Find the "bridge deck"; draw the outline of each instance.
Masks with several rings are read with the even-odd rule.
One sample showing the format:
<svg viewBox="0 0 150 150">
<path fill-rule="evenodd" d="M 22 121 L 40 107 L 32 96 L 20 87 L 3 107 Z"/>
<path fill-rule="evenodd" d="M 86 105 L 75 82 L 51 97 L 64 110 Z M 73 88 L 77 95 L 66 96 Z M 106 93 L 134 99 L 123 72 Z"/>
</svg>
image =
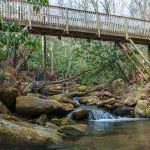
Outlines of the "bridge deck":
<svg viewBox="0 0 150 150">
<path fill-rule="evenodd" d="M 120 41 L 128 37 L 133 39 L 135 43 L 150 44 L 150 21 L 143 20 L 132 18 L 113 15 L 109 15 L 101 13 L 97 13 L 88 11 L 79 10 L 67 8 L 53 6 L 41 5 L 23 2 L 7 0 L 5 2 L 0 0 L 0 11 L 6 21 L 11 21 L 16 22 L 22 25 L 33 27 L 30 29 L 32 33 L 59 36 L 79 38 L 104 40 L 107 41 Z M 99 38 L 98 33 L 101 33 Z"/>
</svg>

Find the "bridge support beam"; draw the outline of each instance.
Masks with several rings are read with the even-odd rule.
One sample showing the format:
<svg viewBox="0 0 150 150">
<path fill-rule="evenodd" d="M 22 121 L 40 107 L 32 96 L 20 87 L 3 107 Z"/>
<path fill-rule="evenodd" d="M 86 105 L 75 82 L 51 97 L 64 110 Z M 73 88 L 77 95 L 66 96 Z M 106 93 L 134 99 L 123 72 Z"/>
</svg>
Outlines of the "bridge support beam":
<svg viewBox="0 0 150 150">
<path fill-rule="evenodd" d="M 135 49 L 139 54 L 145 61 L 150 67 L 150 62 L 143 54 L 137 46 L 133 41 L 132 39 L 129 39 L 129 42 L 133 45 Z"/>
<path fill-rule="evenodd" d="M 133 59 L 132 61 L 132 59 L 128 53 L 127 54 L 125 45 L 121 44 L 123 43 L 118 43 L 119 50 L 124 54 L 125 54 L 125 55 L 134 66 L 142 76 L 145 81 L 147 81 L 147 79 L 143 72 L 142 71 L 137 65 L 134 61 Z"/>
</svg>

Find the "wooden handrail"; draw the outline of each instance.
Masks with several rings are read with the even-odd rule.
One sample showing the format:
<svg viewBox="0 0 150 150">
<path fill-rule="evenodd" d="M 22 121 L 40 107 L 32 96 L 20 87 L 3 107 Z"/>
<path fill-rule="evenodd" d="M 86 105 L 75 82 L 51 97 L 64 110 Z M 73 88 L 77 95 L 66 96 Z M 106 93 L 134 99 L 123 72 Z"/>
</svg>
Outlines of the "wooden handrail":
<svg viewBox="0 0 150 150">
<path fill-rule="evenodd" d="M 81 10 L 78 9 L 66 7 L 59 6 L 53 5 L 41 4 L 30 2 L 22 2 L 25 3 L 33 5 L 44 6 L 51 8 L 56 8 L 65 10 L 66 9 L 74 11 L 84 12 L 94 14 L 96 14 L 96 12 L 92 11 L 83 10 L 79 9 Z M 112 16 L 117 17 L 130 19 L 142 21 L 146 22 L 150 22 L 150 20 L 141 19 L 133 17 L 129 17 L 120 15 L 110 14 L 109 15 L 105 13 L 101 13 L 99 12 L 100 15 Z"/>
<path fill-rule="evenodd" d="M 80 10 L 70 8 L 55 6 L 44 5 L 32 3 L 29 3 L 21 1 L 14 1 L 6 0 L 5 2 L 1 1 L 0 2 L 0 10 L 3 15 L 5 20 L 15 21 L 22 22 L 29 22 L 30 26 L 31 26 L 33 22 L 37 24 L 46 24 L 53 26 L 58 26 L 56 27 L 62 26 L 66 27 L 67 31 L 70 28 L 78 28 L 96 31 L 97 30 L 108 32 L 113 33 L 122 33 L 127 38 L 131 36 L 132 35 L 138 36 L 142 36 L 148 38 L 149 38 L 150 32 L 149 34 L 150 28 L 150 21 L 137 19 L 136 18 L 119 16 L 115 15 L 109 15 L 102 13 L 98 13 L 98 17 L 96 12 Z M 36 6 L 40 8 L 39 12 L 34 12 L 32 8 Z M 99 21 L 98 23 L 97 17 L 100 18 L 100 28 L 98 25 Z"/>
</svg>

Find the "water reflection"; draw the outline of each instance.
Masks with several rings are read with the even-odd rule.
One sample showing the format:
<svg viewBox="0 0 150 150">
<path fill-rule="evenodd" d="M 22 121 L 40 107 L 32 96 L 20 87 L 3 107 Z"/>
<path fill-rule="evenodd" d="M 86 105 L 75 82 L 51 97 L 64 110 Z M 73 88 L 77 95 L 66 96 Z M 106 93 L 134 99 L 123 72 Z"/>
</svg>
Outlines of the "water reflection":
<svg viewBox="0 0 150 150">
<path fill-rule="evenodd" d="M 150 137 L 150 121 L 144 121 L 140 121 L 120 122 L 89 122 L 89 124 L 88 135 L 81 138 L 78 141 L 74 142 L 68 142 L 66 146 L 62 149 L 65 150 L 148 150 L 150 149 L 150 145 L 149 141 Z"/>
<path fill-rule="evenodd" d="M 22 146 L 21 148 L 14 145 L 6 148 L 2 147 L 2 141 L 0 141 L 0 150 L 50 150 L 54 149 L 61 150 L 150 150 L 150 121 L 148 120 L 142 120 L 140 121 L 117 121 L 107 122 L 101 121 L 103 122 L 90 121 L 86 123 L 89 125 L 86 136 L 78 137 L 66 140 L 64 144 L 65 145 L 54 145 L 54 147 L 51 147 L 47 146 L 39 148 L 31 147 L 25 148 L 25 146 Z M 3 140 L 3 145 L 7 146 L 7 140 L 5 140 L 4 142 Z"/>
</svg>

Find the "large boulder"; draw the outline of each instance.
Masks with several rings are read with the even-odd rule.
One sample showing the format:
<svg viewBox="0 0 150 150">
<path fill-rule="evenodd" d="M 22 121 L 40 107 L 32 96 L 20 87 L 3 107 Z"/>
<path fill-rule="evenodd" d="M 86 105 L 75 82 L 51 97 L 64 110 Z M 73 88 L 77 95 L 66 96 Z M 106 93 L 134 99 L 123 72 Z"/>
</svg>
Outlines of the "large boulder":
<svg viewBox="0 0 150 150">
<path fill-rule="evenodd" d="M 5 114 L 11 114 L 11 113 L 7 107 L 0 101 L 0 113 Z"/>
<path fill-rule="evenodd" d="M 18 98 L 17 96 L 16 105 L 16 109 L 17 113 L 25 115 L 39 115 L 45 113 L 43 114 L 48 114 L 53 112 L 56 111 L 64 112 L 68 112 L 74 109 L 74 106 L 71 104 L 60 103 L 60 102 L 54 100 L 50 100 L 42 99 L 37 97 L 27 96 L 19 96 Z"/>
<path fill-rule="evenodd" d="M 124 106 L 120 107 L 119 107 L 114 110 L 113 113 L 120 116 L 135 116 L 134 109 L 135 108 Z"/>
<path fill-rule="evenodd" d="M 116 100 L 115 98 L 110 98 L 110 99 L 102 101 L 101 101 L 96 105 L 99 107 L 104 107 L 106 105 L 111 105 L 115 104 Z"/>
<path fill-rule="evenodd" d="M 135 112 L 136 116 L 143 117 L 145 117 L 150 118 L 150 100 L 139 100 L 137 103 L 136 107 L 135 108 Z"/>
<path fill-rule="evenodd" d="M 144 100 L 148 99 L 148 98 L 150 95 L 150 88 L 145 88 L 141 89 L 134 93 L 128 96 L 125 100 L 125 105 L 130 106 L 135 106 L 139 100 Z"/>
<path fill-rule="evenodd" d="M 46 84 L 44 87 L 44 92 L 45 94 L 50 96 L 59 94 L 63 94 L 65 91 L 64 92 L 64 88 L 63 84 Z"/>
<path fill-rule="evenodd" d="M 76 122 L 69 118 L 65 117 L 60 119 L 56 118 L 54 118 L 51 120 L 51 124 L 52 123 L 58 126 L 72 125 L 74 125 Z"/>
<path fill-rule="evenodd" d="M 50 128 L 40 127 L 42 126 L 35 125 L 21 121 L 9 121 L 2 118 L 0 118 L 0 126 L 1 144 L 6 142 L 4 141 L 7 141 L 7 145 L 33 146 L 49 146 L 47 145 L 53 146 L 54 144 L 58 144 L 62 142 L 62 139 L 59 133 L 56 131 Z"/>
<path fill-rule="evenodd" d="M 87 96 L 82 98 L 78 101 L 82 104 L 93 105 L 95 105 L 100 101 L 98 97 L 96 96 Z"/>
<path fill-rule="evenodd" d="M 69 87 L 69 91 L 72 92 L 84 92 L 89 88 L 87 86 L 79 84 L 73 84 Z"/>
<path fill-rule="evenodd" d="M 11 110 L 14 110 L 15 105 L 16 101 L 16 97 L 18 96 L 18 93 L 17 89 L 13 88 L 0 88 L 0 101 Z"/>
<path fill-rule="evenodd" d="M 80 135 L 84 135 L 86 131 L 87 127 L 87 125 L 83 124 L 77 124 L 75 125 L 69 125 L 63 126 L 59 128 L 59 132 L 65 133 L 67 135 L 74 135 L 72 136 Z"/>
<path fill-rule="evenodd" d="M 89 115 L 89 110 L 81 109 L 77 109 L 79 110 L 74 110 L 76 111 L 72 112 L 72 118 L 76 120 L 87 119 Z"/>
<path fill-rule="evenodd" d="M 58 95 L 54 95 L 47 98 L 55 100 L 61 103 L 68 103 L 73 104 L 76 108 L 78 106 L 76 102 L 75 102 L 71 99 L 65 95 L 64 94 L 60 94 Z"/>
</svg>

